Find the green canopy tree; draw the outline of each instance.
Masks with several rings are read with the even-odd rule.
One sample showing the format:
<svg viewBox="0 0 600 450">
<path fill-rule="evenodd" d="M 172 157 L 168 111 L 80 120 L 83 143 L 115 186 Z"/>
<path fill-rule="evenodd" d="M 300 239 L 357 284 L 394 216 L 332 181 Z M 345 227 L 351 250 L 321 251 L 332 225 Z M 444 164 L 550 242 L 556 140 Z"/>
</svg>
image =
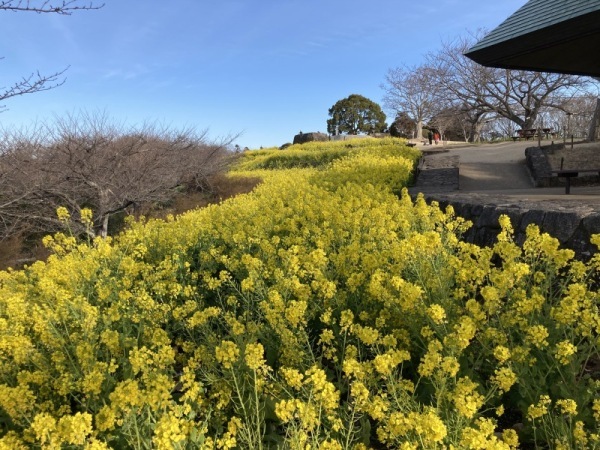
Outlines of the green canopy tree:
<svg viewBox="0 0 600 450">
<path fill-rule="evenodd" d="M 386 116 L 378 104 L 363 96 L 357 94 L 353 94 L 348 97 L 337 102 L 329 109 L 329 116 L 331 117 L 327 122 L 327 127 L 328 133 L 335 135 L 345 133 L 352 135 L 356 135 L 360 133 L 366 133 L 368 134 L 385 131 L 387 126 L 385 122 Z"/>
<path fill-rule="evenodd" d="M 390 136 L 397 137 L 410 138 L 415 136 L 415 122 L 411 118 L 409 114 L 403 111 L 401 111 L 396 114 L 396 118 L 389 127 Z"/>
</svg>

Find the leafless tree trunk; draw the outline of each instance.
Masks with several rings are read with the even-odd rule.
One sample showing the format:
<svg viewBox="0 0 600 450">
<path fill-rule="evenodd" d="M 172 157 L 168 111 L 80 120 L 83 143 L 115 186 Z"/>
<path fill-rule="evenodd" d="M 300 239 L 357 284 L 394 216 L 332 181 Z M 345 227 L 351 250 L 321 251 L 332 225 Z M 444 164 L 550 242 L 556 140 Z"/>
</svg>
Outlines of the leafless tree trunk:
<svg viewBox="0 0 600 450">
<path fill-rule="evenodd" d="M 590 123 L 590 127 L 588 135 L 588 139 L 592 142 L 596 141 L 598 137 L 598 131 L 600 127 L 600 98 L 597 98 L 594 114 Z"/>
<path fill-rule="evenodd" d="M 61 226 L 56 217 L 56 207 L 65 206 L 76 220 L 84 207 L 93 210 L 94 232 L 105 237 L 109 232 L 110 218 L 136 206 L 160 204 L 170 201 L 180 191 L 188 187 L 196 189 L 209 187 L 206 180 L 223 169 L 230 154 L 227 148 L 233 138 L 214 143 L 208 141 L 206 132 L 197 133 L 193 130 L 176 131 L 151 125 L 136 129 L 129 129 L 111 123 L 105 115 L 76 115 L 21 133 L 5 133 L 0 150 L 0 238 L 10 236 L 18 230 L 53 232 Z M 86 228 L 75 220 L 72 225 L 79 228 L 74 232 L 84 232 Z"/>
<path fill-rule="evenodd" d="M 385 90 L 384 105 L 397 114 L 405 113 L 415 122 L 416 139 L 422 139 L 422 130 L 424 123 L 432 118 L 442 107 L 442 99 L 436 85 L 433 81 L 433 74 L 430 68 L 426 66 L 419 66 L 415 67 L 400 67 L 389 70 L 386 76 L 386 81 L 381 87 Z"/>
<path fill-rule="evenodd" d="M 483 121 L 491 114 L 495 117 L 503 117 L 510 120 L 523 129 L 534 128 L 540 111 L 544 108 L 562 108 L 565 96 L 577 95 L 590 84 L 589 78 L 570 75 L 520 71 L 483 67 L 463 55 L 474 44 L 474 39 L 461 38 L 455 41 L 444 43 L 440 51 L 427 55 L 427 64 L 435 75 L 434 82 L 441 89 L 448 103 L 455 103 L 477 121 L 472 123 L 473 139 L 477 139 L 477 135 Z"/>
</svg>

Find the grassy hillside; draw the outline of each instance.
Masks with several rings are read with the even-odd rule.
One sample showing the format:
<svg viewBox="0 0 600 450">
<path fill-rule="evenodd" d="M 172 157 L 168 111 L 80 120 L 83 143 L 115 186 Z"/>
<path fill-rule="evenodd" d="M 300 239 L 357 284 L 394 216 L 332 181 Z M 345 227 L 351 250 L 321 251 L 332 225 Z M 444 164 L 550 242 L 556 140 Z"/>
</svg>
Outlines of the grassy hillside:
<svg viewBox="0 0 600 450">
<path fill-rule="evenodd" d="M 418 157 L 418 152 L 414 151 L 403 145 L 405 141 L 388 137 L 387 139 L 360 139 L 344 141 L 324 142 L 311 142 L 299 145 L 293 145 L 281 151 L 275 148 L 245 152 L 242 160 L 237 168 L 241 170 L 276 169 L 303 168 L 314 168 L 325 169 L 331 162 L 341 159 L 360 155 L 364 156 L 369 155 L 384 159 L 401 157 L 413 161 Z"/>
<path fill-rule="evenodd" d="M 600 258 L 586 265 L 572 261 L 572 252 L 558 249 L 557 241 L 531 226 L 523 248 L 513 244 L 509 221 L 502 217 L 498 245 L 484 249 L 459 240 L 468 223 L 401 191 L 419 154 L 396 140 L 329 144 L 245 153 L 231 177 L 259 176 L 264 180 L 253 192 L 173 218 L 134 223 L 117 238 L 82 243 L 63 233 L 45 240 L 55 255 L 22 271 L 0 273 L 0 448 L 165 448 L 289 448 L 356 449 L 379 448 L 596 448 L 598 443 L 600 413 L 597 346 L 600 323 L 594 279 Z"/>
</svg>

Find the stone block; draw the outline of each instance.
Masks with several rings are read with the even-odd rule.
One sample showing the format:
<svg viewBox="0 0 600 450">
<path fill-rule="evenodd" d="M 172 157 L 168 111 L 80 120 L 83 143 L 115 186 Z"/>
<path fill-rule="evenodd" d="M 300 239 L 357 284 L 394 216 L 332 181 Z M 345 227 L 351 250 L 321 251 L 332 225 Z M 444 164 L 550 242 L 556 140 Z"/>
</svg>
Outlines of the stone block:
<svg viewBox="0 0 600 450">
<path fill-rule="evenodd" d="M 566 243 L 572 237 L 579 226 L 580 226 L 582 219 L 578 214 L 568 212 L 556 211 L 547 211 L 546 213 L 541 227 L 542 231 L 548 233 L 559 240 L 562 243 Z"/>
<path fill-rule="evenodd" d="M 314 132 L 304 133 L 300 132 L 299 134 L 295 135 L 293 140 L 293 144 L 302 144 L 307 142 L 316 141 L 328 141 L 329 139 L 328 135 L 323 133 L 318 132 Z"/>
<path fill-rule="evenodd" d="M 527 228 L 530 224 L 534 224 L 540 227 L 542 226 L 546 212 L 542 210 L 526 210 L 523 215 L 520 222 L 519 229 L 520 231 L 525 232 Z"/>
<path fill-rule="evenodd" d="M 582 225 L 585 230 L 591 235 L 600 233 L 600 213 L 594 213 L 587 216 L 582 219 Z"/>
</svg>

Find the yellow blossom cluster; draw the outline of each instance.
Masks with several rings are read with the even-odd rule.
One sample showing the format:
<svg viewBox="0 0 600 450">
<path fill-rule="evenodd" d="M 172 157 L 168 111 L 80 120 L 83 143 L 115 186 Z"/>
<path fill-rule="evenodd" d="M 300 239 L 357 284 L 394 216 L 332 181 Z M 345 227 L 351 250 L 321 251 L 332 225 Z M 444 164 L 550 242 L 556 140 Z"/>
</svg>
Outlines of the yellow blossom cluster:
<svg viewBox="0 0 600 450">
<path fill-rule="evenodd" d="M 600 336 L 598 277 L 600 255 L 581 263 L 554 239 L 530 224 L 518 246 L 510 219 L 501 216 L 497 243 L 484 248 L 462 241 L 461 235 L 470 225 L 449 209 L 426 203 L 422 195 L 412 199 L 404 189 L 419 153 L 395 139 L 367 140 L 345 143 L 320 143 L 243 153 L 232 176 L 257 176 L 264 180 L 253 192 L 174 218 L 133 222 L 120 236 L 83 243 L 65 233 L 44 240 L 55 254 L 22 270 L 0 272 L 0 449 L 106 448 L 211 449 L 247 448 L 406 449 L 600 448 L 600 387 L 598 367 Z M 61 220 L 70 220 L 67 209 L 57 211 Z M 79 213 L 83 222 L 91 215 L 84 210 Z"/>
</svg>

